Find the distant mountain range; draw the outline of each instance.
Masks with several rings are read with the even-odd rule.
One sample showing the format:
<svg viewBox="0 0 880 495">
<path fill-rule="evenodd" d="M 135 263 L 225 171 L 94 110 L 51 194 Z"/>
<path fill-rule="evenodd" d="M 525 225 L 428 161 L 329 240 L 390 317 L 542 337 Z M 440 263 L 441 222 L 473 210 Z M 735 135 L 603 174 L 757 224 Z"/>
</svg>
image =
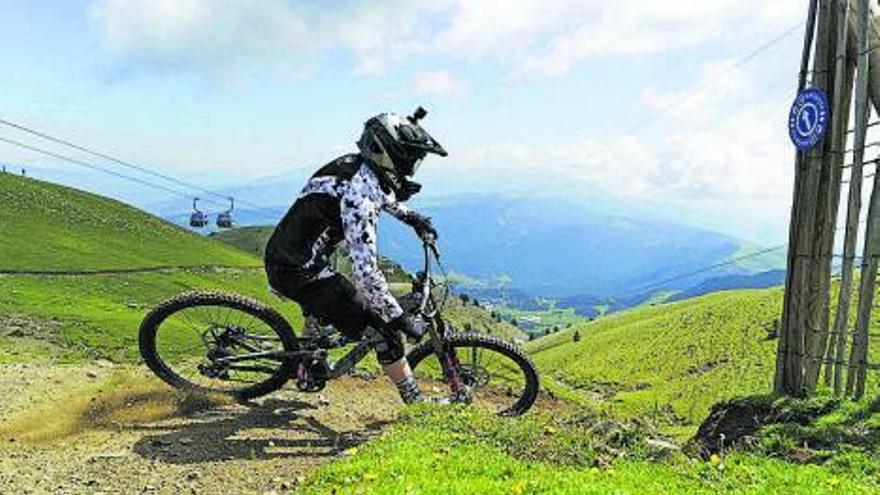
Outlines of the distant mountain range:
<svg viewBox="0 0 880 495">
<path fill-rule="evenodd" d="M 778 269 L 747 275 L 729 275 L 710 278 L 688 289 L 676 293 L 670 296 L 666 301 L 675 301 L 688 299 L 710 293 L 725 290 L 752 288 L 766 288 L 781 285 L 785 282 L 785 270 Z"/>
<path fill-rule="evenodd" d="M 577 308 L 596 307 L 612 310 L 641 304 L 660 293 L 677 294 L 678 298 L 707 291 L 747 286 L 759 280 L 778 280 L 778 274 L 752 278 L 756 274 L 784 268 L 784 251 L 773 252 L 658 286 L 657 282 L 757 251 L 760 247 L 730 236 L 656 217 L 638 206 L 607 198 L 590 190 L 584 198 L 546 197 L 531 195 L 472 194 L 418 199 L 413 207 L 431 216 L 440 232 L 444 263 L 462 290 L 472 294 L 516 299 L 518 307 L 532 305 L 528 301 L 536 297 L 550 298 Z M 308 174 L 298 173 L 282 179 L 262 180 L 227 193 L 261 198 L 259 210 L 246 206 L 237 209 L 234 215 L 239 225 L 256 225 L 272 223 L 284 214 Z M 408 227 L 386 216 L 380 227 L 380 252 L 410 270 L 418 269 L 421 259 L 420 243 Z M 160 205 L 150 209 L 179 224 L 185 224 L 188 216 L 177 204 Z"/>
<path fill-rule="evenodd" d="M 722 234 L 679 224 L 606 211 L 601 206 L 593 207 L 557 198 L 509 197 L 473 195 L 426 202 L 421 209 L 434 218 L 441 235 L 441 243 L 449 266 L 461 279 L 461 285 L 482 289 L 505 288 L 557 299 L 584 294 L 604 299 L 639 292 L 638 288 L 757 250 L 756 246 Z M 722 268 L 672 282 L 651 289 L 685 290 L 711 278 L 730 275 L 747 275 L 784 267 L 784 252 L 773 252 Z M 417 241 L 407 227 L 387 221 L 379 241 L 384 253 L 407 267 L 416 267 L 420 258 Z"/>
</svg>

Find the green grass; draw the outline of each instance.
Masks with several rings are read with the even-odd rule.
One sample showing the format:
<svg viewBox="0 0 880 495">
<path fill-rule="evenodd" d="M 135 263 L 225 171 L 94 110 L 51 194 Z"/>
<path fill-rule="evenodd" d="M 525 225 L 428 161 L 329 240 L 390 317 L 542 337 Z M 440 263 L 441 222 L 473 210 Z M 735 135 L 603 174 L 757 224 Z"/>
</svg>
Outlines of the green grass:
<svg viewBox="0 0 880 495">
<path fill-rule="evenodd" d="M 467 330 L 500 336 L 507 340 L 526 340 L 527 336 L 522 330 L 505 321 L 498 322 L 493 319 L 490 312 L 481 307 L 476 306 L 471 303 L 465 303 L 458 297 L 450 295 L 447 300 L 443 314 L 455 325 L 458 330 Z"/>
<path fill-rule="evenodd" d="M 576 314 L 574 308 L 557 308 L 551 304 L 550 308 L 543 310 L 523 310 L 506 307 L 500 307 L 494 310 L 506 319 L 516 319 L 520 327 L 524 332 L 538 336 L 543 335 L 545 331 L 554 332 L 585 321 L 586 319 Z M 539 318 L 541 323 L 528 324 L 524 318 Z"/>
<path fill-rule="evenodd" d="M 62 186 L 7 174 L 0 174 L 0 256 L 0 270 L 91 270 L 128 269 L 166 265 L 202 265 L 207 264 L 245 266 L 260 265 L 255 257 L 187 231 L 120 202 Z"/>
<path fill-rule="evenodd" d="M 74 360 L 102 357 L 121 362 L 138 360 L 137 339 L 138 327 L 145 314 L 160 301 L 188 290 L 221 290 L 249 295 L 275 307 L 297 326 L 301 324 L 301 313 L 296 305 L 277 301 L 268 294 L 264 274 L 259 270 L 188 270 L 157 273 L 69 277 L 19 276 L 0 277 L 0 313 L 61 322 L 56 335 L 49 337 L 49 342 L 59 348 L 61 360 Z M 18 346 L 23 342 L 20 338 L 0 337 L 0 348 Z M 20 358 L 25 359 L 30 354 L 23 354 Z M 0 350 L 0 360 L 4 354 Z"/>
<path fill-rule="evenodd" d="M 876 493 L 880 468 L 875 451 L 880 421 L 876 399 L 829 408 L 807 422 L 777 422 L 764 428 L 753 448 L 729 450 L 706 462 L 677 453 L 664 453 L 648 441 L 664 433 L 683 435 L 692 432 L 715 401 L 769 391 L 777 341 L 766 339 L 768 329 L 778 316 L 782 297 L 780 289 L 724 292 L 677 303 L 648 306 L 606 317 L 539 340 L 529 345 L 548 388 L 584 407 L 575 412 L 553 409 L 514 419 L 499 419 L 474 410 L 413 408 L 384 436 L 315 471 L 302 488 L 304 493 L 636 493 L 640 494 L 693 493 Z M 22 336 L 0 335 L 0 362 L 78 361 L 100 357 L 122 362 L 137 362 L 137 327 L 147 311 L 163 299 L 194 288 L 244 293 L 276 307 L 297 326 L 302 320 L 297 306 L 273 300 L 266 291 L 265 275 L 258 269 L 185 269 L 136 274 L 73 276 L 0 276 L 0 314 L 50 323 L 51 331 Z M 32 180 L 0 175 L 0 269 L 53 270 L 93 270 L 168 265 L 260 265 L 257 257 L 185 231 L 115 201 Z M 482 330 L 491 318 L 483 309 L 451 302 L 448 315 L 460 326 Z M 819 460 L 809 465 L 785 461 L 801 452 L 806 444 Z M 810 403 L 781 404 L 780 408 L 811 408 Z M 495 331 L 513 336 L 513 329 L 493 327 Z M 573 343 L 573 330 L 578 329 L 582 340 Z"/>
<path fill-rule="evenodd" d="M 274 230 L 273 226 L 246 226 L 236 228 L 218 231 L 210 235 L 211 238 L 240 249 L 258 257 L 262 257 L 265 251 L 265 246 Z"/>
<path fill-rule="evenodd" d="M 775 366 L 777 340 L 769 340 L 766 335 L 779 315 L 782 299 L 782 289 L 725 291 L 681 302 L 644 307 L 613 315 L 529 343 L 528 347 L 545 378 L 545 385 L 571 399 L 587 402 L 601 401 L 607 410 L 624 417 L 648 416 L 685 435 L 691 433 L 706 416 L 713 403 L 729 398 L 770 392 Z M 880 362 L 880 349 L 873 346 L 873 362 Z M 580 331 L 581 341 L 573 342 L 574 330 Z M 875 385 L 879 377 L 872 377 Z"/>
<path fill-rule="evenodd" d="M 760 432 L 760 441 L 753 450 L 771 456 L 803 459 L 803 462 L 826 462 L 867 475 L 880 477 L 880 458 L 876 455 L 880 446 L 880 395 L 867 396 L 859 401 L 839 401 L 824 394 L 807 399 L 798 400 L 787 398 L 776 399 L 760 398 L 756 400 L 771 401 L 767 408 L 770 418 Z"/>
<path fill-rule="evenodd" d="M 876 493 L 877 475 L 855 471 L 838 464 L 816 465 L 797 465 L 782 460 L 746 453 L 733 453 L 707 461 L 694 460 L 677 453 L 664 455 L 645 447 L 647 443 L 636 434 L 601 436 L 597 429 L 560 424 L 549 417 L 528 417 L 513 419 L 497 419 L 469 411 L 416 411 L 380 439 L 350 452 L 347 457 L 323 467 L 306 480 L 302 493 L 451 494 L 656 494 L 680 493 L 699 494 L 733 493 L 752 494 L 863 494 Z M 609 464 L 596 460 L 621 447 L 627 448 Z"/>
</svg>

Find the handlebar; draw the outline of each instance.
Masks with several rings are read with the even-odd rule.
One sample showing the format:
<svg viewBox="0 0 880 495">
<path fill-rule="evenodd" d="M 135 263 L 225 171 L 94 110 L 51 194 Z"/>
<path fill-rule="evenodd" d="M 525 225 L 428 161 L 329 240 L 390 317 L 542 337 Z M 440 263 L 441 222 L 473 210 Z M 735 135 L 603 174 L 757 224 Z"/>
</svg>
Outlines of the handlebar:
<svg viewBox="0 0 880 495">
<path fill-rule="evenodd" d="M 426 251 L 430 251 L 431 254 L 439 261 L 441 256 L 439 249 L 437 245 L 437 237 L 429 233 L 426 233 L 420 236 L 424 247 Z"/>
</svg>

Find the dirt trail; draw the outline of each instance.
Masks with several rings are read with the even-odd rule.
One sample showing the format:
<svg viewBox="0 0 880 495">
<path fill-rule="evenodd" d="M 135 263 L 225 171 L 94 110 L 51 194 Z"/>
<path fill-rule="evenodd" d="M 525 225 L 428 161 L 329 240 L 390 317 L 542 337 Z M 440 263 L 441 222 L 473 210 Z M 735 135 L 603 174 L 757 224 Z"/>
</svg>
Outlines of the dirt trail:
<svg viewBox="0 0 880 495">
<path fill-rule="evenodd" d="M 156 380 L 143 376 L 143 371 L 104 364 L 81 366 L 22 364 L 0 366 L 0 460 L 0 493 L 33 494 L 73 494 L 284 493 L 293 491 L 308 471 L 381 433 L 381 429 L 394 419 L 401 406 L 392 388 L 382 379 L 344 378 L 331 383 L 321 394 L 299 394 L 288 389 L 264 398 L 251 406 L 227 405 L 182 417 L 174 412 L 173 394 Z"/>
</svg>

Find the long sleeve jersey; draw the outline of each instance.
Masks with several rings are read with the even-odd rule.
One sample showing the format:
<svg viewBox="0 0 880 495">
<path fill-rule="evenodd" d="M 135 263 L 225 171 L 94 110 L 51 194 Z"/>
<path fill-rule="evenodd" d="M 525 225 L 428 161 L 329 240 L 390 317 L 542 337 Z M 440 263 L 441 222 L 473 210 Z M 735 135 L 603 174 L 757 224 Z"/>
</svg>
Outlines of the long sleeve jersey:
<svg viewBox="0 0 880 495">
<path fill-rule="evenodd" d="M 378 265 L 377 240 L 377 226 L 380 213 L 384 211 L 409 224 L 418 215 L 398 202 L 393 192 L 383 192 L 379 179 L 368 163 L 356 155 L 346 155 L 323 167 L 313 175 L 301 192 L 297 200 L 279 224 L 267 245 L 266 262 L 302 268 L 311 278 L 318 279 L 334 275 L 328 260 L 338 245 L 343 241 L 352 263 L 353 282 L 375 312 L 386 322 L 400 316 L 403 312 L 397 301 L 391 294 L 386 280 Z"/>
</svg>

